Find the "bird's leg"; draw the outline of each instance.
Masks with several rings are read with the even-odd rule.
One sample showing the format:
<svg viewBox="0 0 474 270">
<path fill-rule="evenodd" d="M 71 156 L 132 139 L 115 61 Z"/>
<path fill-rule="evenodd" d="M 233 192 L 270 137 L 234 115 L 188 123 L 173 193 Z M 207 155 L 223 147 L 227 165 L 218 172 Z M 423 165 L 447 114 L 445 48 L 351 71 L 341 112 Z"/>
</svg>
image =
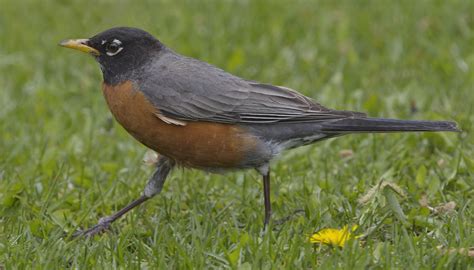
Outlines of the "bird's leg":
<svg viewBox="0 0 474 270">
<path fill-rule="evenodd" d="M 146 201 L 151 198 L 160 193 L 162 189 L 168 174 L 174 166 L 174 162 L 166 157 L 160 156 L 157 164 L 157 168 L 148 182 L 144 190 L 143 195 L 115 213 L 113 215 L 102 218 L 99 220 L 98 224 L 84 231 L 80 231 L 73 234 L 73 237 L 82 236 L 90 237 L 103 232 L 109 229 L 111 223 L 118 219 L 132 209 Z"/>
<path fill-rule="evenodd" d="M 264 194 L 265 215 L 264 224 L 264 229 L 269 224 L 272 213 L 271 207 L 270 194 L 270 172 L 267 173 L 267 174 L 263 176 Z"/>
<path fill-rule="evenodd" d="M 270 196 L 270 171 L 268 165 L 267 165 L 260 168 L 259 167 L 259 172 L 262 174 L 263 178 L 264 201 L 265 210 L 264 229 L 265 230 L 270 221 L 271 216 L 272 214 Z"/>
</svg>

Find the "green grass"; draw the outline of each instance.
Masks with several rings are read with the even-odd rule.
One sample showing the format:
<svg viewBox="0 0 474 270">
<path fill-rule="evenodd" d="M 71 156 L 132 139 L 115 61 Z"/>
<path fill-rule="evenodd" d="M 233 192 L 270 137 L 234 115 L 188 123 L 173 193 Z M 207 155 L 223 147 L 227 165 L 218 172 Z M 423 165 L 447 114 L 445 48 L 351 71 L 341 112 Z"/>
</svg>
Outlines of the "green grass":
<svg viewBox="0 0 474 270">
<path fill-rule="evenodd" d="M 444 252 L 436 247 L 465 248 L 474 246 L 473 180 L 474 174 L 474 137 L 472 133 L 474 94 L 474 1 L 336 1 L 162 1 L 158 5 L 152 1 L 33 1 L 0 0 L 0 269 L 29 268 L 182 268 L 295 269 L 308 268 L 383 269 L 387 268 L 462 269 L 473 267 L 473 259 L 457 252 Z M 113 225 L 113 232 L 91 239 L 66 240 L 62 235 L 96 223 L 98 219 L 122 207 L 140 194 L 153 168 L 141 164 L 146 148 L 136 142 L 112 119 L 100 91 L 101 75 L 97 64 L 90 57 L 56 46 L 61 39 L 87 37 L 117 24 L 145 28 L 178 52 L 207 61 L 245 78 L 292 87 L 332 108 L 365 111 L 372 116 L 431 120 L 452 119 L 460 124 L 464 133 L 351 135 L 288 152 L 272 164 L 272 196 L 275 220 L 284 218 L 300 208 L 305 211 L 262 236 L 263 198 L 260 177 L 253 171 L 214 175 L 192 170 L 174 170 L 161 194 Z M 340 228 L 347 224 L 359 224 L 357 233 L 366 237 L 351 242 L 342 249 L 310 244 L 307 239 L 311 233 L 326 227 Z M 357 201 L 383 179 L 403 188 L 405 196 L 379 191 L 365 206 Z M 435 213 L 418 202 L 424 196 L 433 207 L 452 201 L 457 204 L 455 210 L 445 214 Z M 352 157 L 341 158 L 340 151 L 353 150 Z"/>
</svg>

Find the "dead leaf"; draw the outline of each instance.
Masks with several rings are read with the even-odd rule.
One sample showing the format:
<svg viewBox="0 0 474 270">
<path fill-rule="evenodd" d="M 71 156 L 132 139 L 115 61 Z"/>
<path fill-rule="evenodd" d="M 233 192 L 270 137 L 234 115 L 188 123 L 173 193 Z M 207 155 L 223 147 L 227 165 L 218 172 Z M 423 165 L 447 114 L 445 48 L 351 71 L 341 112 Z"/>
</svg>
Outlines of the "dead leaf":
<svg viewBox="0 0 474 270">
<path fill-rule="evenodd" d="M 423 194 L 419 200 L 418 203 L 419 201 L 420 206 L 430 208 L 428 201 L 427 195 L 425 194 Z"/>
<path fill-rule="evenodd" d="M 339 156 L 342 158 L 351 158 L 353 155 L 354 154 L 352 150 L 350 149 L 344 149 L 339 152 Z"/>
<path fill-rule="evenodd" d="M 437 248 L 441 253 L 446 254 L 450 254 L 457 253 L 463 255 L 465 255 L 472 258 L 473 256 L 474 258 L 474 247 L 464 248 L 447 248 L 441 245 L 437 246 Z"/>
<path fill-rule="evenodd" d="M 440 167 L 444 167 L 444 166 L 446 163 L 447 162 L 443 159 L 439 159 L 437 162 L 437 165 Z"/>
<path fill-rule="evenodd" d="M 456 203 L 454 201 L 450 201 L 450 202 L 445 203 L 435 207 L 434 209 L 433 207 L 433 212 L 436 214 L 450 214 L 454 212 L 456 207 Z"/>
</svg>

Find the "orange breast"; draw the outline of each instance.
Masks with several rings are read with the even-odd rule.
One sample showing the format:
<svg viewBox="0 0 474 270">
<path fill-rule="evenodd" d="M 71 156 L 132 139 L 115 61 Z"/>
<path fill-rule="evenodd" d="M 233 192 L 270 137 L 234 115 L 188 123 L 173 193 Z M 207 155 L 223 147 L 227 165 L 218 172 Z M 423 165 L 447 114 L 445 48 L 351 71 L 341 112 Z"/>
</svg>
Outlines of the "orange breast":
<svg viewBox="0 0 474 270">
<path fill-rule="evenodd" d="M 183 126 L 165 123 L 155 115 L 159 112 L 159 108 L 155 108 L 140 91 L 134 90 L 131 81 L 114 86 L 103 85 L 103 93 L 110 109 L 115 118 L 127 131 L 143 144 L 163 155 L 173 159 L 182 165 L 200 168 L 237 168 L 257 144 L 257 138 L 246 133 L 240 127 L 233 125 L 205 122 L 188 122 Z"/>
</svg>

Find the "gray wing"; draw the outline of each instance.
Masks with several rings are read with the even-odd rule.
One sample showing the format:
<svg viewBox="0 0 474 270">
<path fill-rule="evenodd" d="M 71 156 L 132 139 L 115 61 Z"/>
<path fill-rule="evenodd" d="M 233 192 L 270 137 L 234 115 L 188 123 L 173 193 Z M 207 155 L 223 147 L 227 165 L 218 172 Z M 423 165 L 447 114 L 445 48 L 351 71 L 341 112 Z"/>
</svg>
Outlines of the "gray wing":
<svg viewBox="0 0 474 270">
<path fill-rule="evenodd" d="M 138 81 L 140 89 L 160 112 L 167 117 L 185 121 L 203 121 L 225 123 L 262 124 L 285 122 L 318 122 L 334 120 L 357 116 L 362 118 L 364 114 L 354 112 L 330 110 L 289 88 L 276 86 L 243 80 L 211 65 L 191 58 L 184 57 L 174 53 L 169 52 L 159 57 L 158 61 L 152 61 L 150 65 L 139 75 L 144 77 Z"/>
</svg>

